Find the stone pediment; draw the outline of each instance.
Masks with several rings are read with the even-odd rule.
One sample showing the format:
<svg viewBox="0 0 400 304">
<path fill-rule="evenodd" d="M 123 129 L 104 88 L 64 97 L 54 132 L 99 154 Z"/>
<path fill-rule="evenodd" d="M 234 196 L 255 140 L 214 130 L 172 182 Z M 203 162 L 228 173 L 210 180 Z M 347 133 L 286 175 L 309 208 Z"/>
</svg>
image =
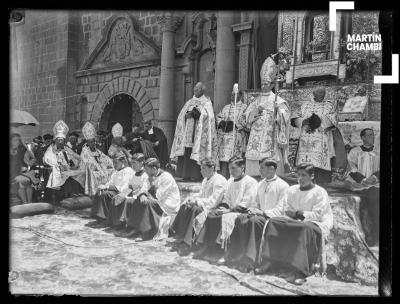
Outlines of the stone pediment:
<svg viewBox="0 0 400 304">
<path fill-rule="evenodd" d="M 154 60 L 160 60 L 160 49 L 154 42 L 139 31 L 136 21 L 131 17 L 127 15 L 118 15 L 110 19 L 102 33 L 102 38 L 89 57 L 85 60 L 80 69 L 81 70 L 89 70 L 106 68 L 123 65 L 132 64 Z"/>
</svg>

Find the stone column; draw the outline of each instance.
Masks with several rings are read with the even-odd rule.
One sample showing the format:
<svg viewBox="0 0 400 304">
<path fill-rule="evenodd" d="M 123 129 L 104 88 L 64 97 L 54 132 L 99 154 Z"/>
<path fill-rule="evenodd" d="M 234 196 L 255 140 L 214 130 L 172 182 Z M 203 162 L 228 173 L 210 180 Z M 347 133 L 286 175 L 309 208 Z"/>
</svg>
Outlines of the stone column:
<svg viewBox="0 0 400 304">
<path fill-rule="evenodd" d="M 239 85 L 239 89 L 244 90 L 249 88 L 249 78 L 251 78 L 251 75 L 249 75 L 249 62 L 251 46 L 251 31 L 253 26 L 252 22 L 243 22 L 239 24 L 233 25 L 233 32 L 240 32 L 240 46 L 239 55 L 239 77 L 238 81 Z"/>
<path fill-rule="evenodd" d="M 340 46 L 340 42 L 341 24 L 342 13 L 340 12 L 336 12 L 336 30 L 333 34 L 333 43 L 331 46 L 332 51 L 333 49 L 333 53 L 331 59 L 338 59 L 339 57 L 339 50 L 338 46 Z"/>
<path fill-rule="evenodd" d="M 174 93 L 174 78 L 175 68 L 174 64 L 175 56 L 175 33 L 182 21 L 182 17 L 174 15 L 170 13 L 166 13 L 156 18 L 161 27 L 162 35 L 161 69 L 160 82 L 160 98 L 158 127 L 161 128 L 166 135 L 169 149 L 170 149 L 173 141 L 176 121 L 175 116 Z"/>
<path fill-rule="evenodd" d="M 230 12 L 219 12 L 217 18 L 217 32 L 216 51 L 214 97 L 214 110 L 216 113 L 220 112 L 225 105 L 230 102 L 230 98 L 233 86 L 237 79 L 235 79 L 235 41 L 232 27 L 234 20 L 234 15 Z"/>
</svg>

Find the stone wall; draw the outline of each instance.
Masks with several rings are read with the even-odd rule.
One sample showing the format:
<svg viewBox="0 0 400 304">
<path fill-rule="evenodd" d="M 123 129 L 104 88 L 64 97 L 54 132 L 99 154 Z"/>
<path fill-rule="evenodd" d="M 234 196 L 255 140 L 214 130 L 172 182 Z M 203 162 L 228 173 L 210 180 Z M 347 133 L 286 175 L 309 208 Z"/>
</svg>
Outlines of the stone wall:
<svg viewBox="0 0 400 304">
<path fill-rule="evenodd" d="M 121 12 L 103 11 L 99 11 L 95 12 L 81 12 L 81 30 L 83 37 L 83 46 L 85 50 L 85 54 L 81 54 L 81 58 L 91 53 L 102 38 L 102 31 L 106 25 L 107 21 L 114 15 L 118 14 Z M 162 40 L 162 36 L 158 23 L 157 25 L 156 16 L 161 12 L 151 11 L 131 11 L 127 13 L 134 17 L 138 23 L 139 31 L 143 33 L 161 47 Z"/>
<path fill-rule="evenodd" d="M 78 77 L 78 81 L 77 92 L 86 98 L 88 103 L 87 117 L 81 117 L 81 122 L 89 120 L 98 125 L 104 107 L 111 98 L 121 93 L 125 93 L 133 97 L 140 107 L 143 118 L 158 118 L 159 98 L 160 66 L 145 66 L 121 71 L 109 72 Z"/>
<path fill-rule="evenodd" d="M 37 135 L 51 132 L 55 122 L 60 119 L 65 119 L 65 97 L 70 94 L 74 84 L 71 78 L 71 73 L 74 68 L 73 60 L 74 55 L 73 51 L 77 48 L 75 35 L 76 31 L 72 25 L 73 17 L 66 11 L 34 11 L 26 10 L 25 15 L 25 23 L 15 27 L 15 39 L 13 43 L 16 51 L 11 58 L 14 64 L 11 73 L 11 108 L 15 108 L 28 111 L 40 121 L 40 127 L 24 127 L 19 130 L 24 140 L 30 140 Z"/>
</svg>

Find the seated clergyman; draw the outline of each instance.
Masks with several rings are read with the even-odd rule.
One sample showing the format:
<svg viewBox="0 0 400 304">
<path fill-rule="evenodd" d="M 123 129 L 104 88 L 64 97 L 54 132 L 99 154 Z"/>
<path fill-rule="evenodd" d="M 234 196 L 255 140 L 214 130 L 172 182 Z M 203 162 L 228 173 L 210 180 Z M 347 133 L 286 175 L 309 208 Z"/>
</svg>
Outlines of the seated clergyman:
<svg viewBox="0 0 400 304">
<path fill-rule="evenodd" d="M 159 226 L 163 218 L 170 217 L 178 212 L 180 205 L 180 194 L 178 186 L 171 174 L 160 169 L 160 163 L 158 159 L 154 158 L 150 158 L 145 161 L 144 167 L 148 177 L 138 195 L 136 200 L 133 203 L 131 211 L 133 215 L 130 221 L 130 226 L 134 229 L 131 237 L 140 236 L 144 240 L 154 239 L 153 238 L 159 230 Z"/>
<path fill-rule="evenodd" d="M 85 171 L 79 168 L 81 157 L 73 151 L 67 146 L 65 141 L 69 128 L 64 121 L 60 120 L 54 125 L 53 130 L 55 141 L 55 143 L 49 146 L 46 151 L 43 158 L 43 163 L 46 165 L 51 166 L 51 172 L 47 184 L 47 188 L 53 189 L 53 201 L 56 201 L 56 196 L 61 196 L 62 198 L 66 198 L 83 193 L 83 188 L 85 184 Z"/>
<path fill-rule="evenodd" d="M 82 133 L 86 141 L 82 148 L 81 155 L 82 162 L 85 166 L 85 173 L 86 177 L 85 188 L 85 194 L 91 196 L 95 195 L 97 191 L 97 187 L 102 184 L 105 184 L 110 178 L 114 170 L 112 159 L 99 150 L 96 146 L 96 131 L 94 126 L 88 121 L 85 124 L 82 129 Z"/>
<path fill-rule="evenodd" d="M 247 212 L 247 208 L 252 206 L 256 197 L 257 185 L 257 181 L 253 178 L 245 174 L 245 159 L 238 157 L 232 157 L 229 162 L 229 169 L 231 177 L 227 183 L 226 190 L 223 198 L 217 201 L 215 206 L 209 211 L 203 227 L 196 241 L 200 246 L 199 250 L 195 253 L 194 258 L 203 258 L 210 261 L 217 261 L 223 253 L 221 247 L 225 248 L 227 239 L 228 239 L 233 229 L 236 217 L 241 213 Z"/>
<path fill-rule="evenodd" d="M 187 198 L 180 208 L 171 228 L 170 233 L 176 240 L 176 244 L 180 254 L 184 255 L 188 254 L 194 240 L 194 234 L 193 227 L 195 218 L 202 212 L 209 209 L 214 206 L 216 202 L 224 193 L 227 181 L 223 175 L 216 173 L 216 162 L 211 159 L 205 159 L 201 161 L 201 173 L 204 178 L 202 182 L 200 196 Z"/>
<path fill-rule="evenodd" d="M 130 181 L 129 186 L 132 191 L 129 196 L 125 196 L 122 200 L 115 200 L 114 204 L 118 205 L 121 204 L 121 206 L 113 208 L 113 215 L 114 225 L 116 225 L 120 222 L 125 223 L 124 230 L 115 232 L 115 236 L 128 237 L 134 236 L 135 232 L 132 226 L 133 220 L 133 204 L 141 190 L 148 177 L 145 171 L 144 166 L 145 158 L 144 154 L 140 153 L 135 153 L 132 157 L 132 161 L 131 163 L 132 167 L 135 172 Z"/>
<path fill-rule="evenodd" d="M 255 207 L 248 208 L 248 212 L 238 216 L 235 223 L 235 227 L 230 238 L 226 259 L 222 258 L 218 263 L 236 264 L 237 268 L 244 272 L 250 271 L 256 263 L 261 239 L 264 226 L 269 218 L 284 216 L 283 203 L 284 194 L 290 186 L 287 183 L 276 175 L 276 170 L 278 165 L 277 161 L 271 158 L 265 158 L 260 161 L 260 174 L 263 179 L 259 183 L 257 189 L 257 195 L 255 201 Z"/>
<path fill-rule="evenodd" d="M 129 166 L 125 154 L 119 150 L 116 154 L 113 160 L 114 168 L 116 170 L 111 176 L 109 181 L 105 184 L 99 186 L 93 201 L 93 205 L 91 211 L 91 216 L 98 219 L 98 223 L 93 225 L 95 227 L 103 227 L 112 225 L 111 217 L 110 214 L 113 201 L 117 195 L 123 197 L 129 194 L 132 190 L 129 187 L 129 183 L 134 173 L 133 169 Z"/>
<path fill-rule="evenodd" d="M 286 217 L 278 217 L 270 219 L 264 233 L 264 241 L 261 247 L 261 267 L 255 270 L 255 274 L 260 274 L 270 270 L 275 266 L 289 270 L 293 276 L 291 280 L 296 284 L 301 284 L 305 282 L 305 278 L 313 273 L 313 265 L 317 263 L 321 255 L 322 243 L 326 240 L 333 225 L 333 216 L 327 191 L 321 187 L 313 183 L 314 175 L 314 168 L 311 164 L 305 163 L 297 165 L 298 185 L 293 185 L 287 190 L 283 200 L 284 210 Z"/>
<path fill-rule="evenodd" d="M 361 201 L 360 208 L 362 217 L 366 213 L 366 219 L 369 225 L 364 225 L 366 229 L 366 241 L 370 247 L 378 244 L 379 240 L 379 183 L 380 175 L 379 171 L 380 155 L 379 150 L 374 145 L 375 136 L 373 129 L 367 128 L 360 131 L 360 136 L 363 142 L 363 145 L 353 148 L 348 155 L 348 161 L 350 169 L 349 180 L 358 184 L 366 189 L 357 192 L 361 194 Z"/>
</svg>

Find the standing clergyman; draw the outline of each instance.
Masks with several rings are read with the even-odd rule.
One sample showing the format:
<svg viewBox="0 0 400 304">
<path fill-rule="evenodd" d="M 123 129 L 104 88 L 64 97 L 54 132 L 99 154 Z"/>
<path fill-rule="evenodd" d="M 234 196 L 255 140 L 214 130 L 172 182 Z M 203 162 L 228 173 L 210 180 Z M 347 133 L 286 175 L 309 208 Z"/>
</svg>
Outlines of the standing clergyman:
<svg viewBox="0 0 400 304">
<path fill-rule="evenodd" d="M 296 127 L 301 128 L 298 150 L 296 157 L 296 165 L 304 162 L 313 164 L 315 171 L 315 177 L 316 183 L 327 183 L 331 181 L 331 158 L 335 157 L 335 149 L 331 127 L 337 125 L 337 117 L 334 104 L 328 101 L 324 101 L 326 91 L 325 87 L 317 87 L 313 92 L 313 99 L 302 104 L 300 112 L 295 114 L 292 119 Z"/>
<path fill-rule="evenodd" d="M 157 156 L 160 162 L 161 168 L 164 169 L 169 160 L 168 150 L 167 139 L 164 133 L 160 128 L 153 126 L 153 120 L 148 120 L 143 123 L 144 131 L 142 135 L 144 140 L 148 140 L 154 144 L 153 149 Z"/>
<path fill-rule="evenodd" d="M 246 174 L 253 176 L 259 176 L 259 160 L 268 157 L 273 157 L 278 163 L 278 167 L 277 174 L 281 176 L 285 173 L 285 165 L 288 165 L 289 130 L 290 118 L 290 112 L 288 104 L 285 100 L 275 95 L 272 91 L 276 81 L 278 67 L 275 62 L 281 54 L 275 54 L 275 57 L 268 57 L 263 64 L 261 71 L 261 84 L 262 94 L 246 108 L 245 116 L 247 127 L 250 131 L 246 154 Z M 274 103 L 275 109 L 272 105 Z"/>
<path fill-rule="evenodd" d="M 216 159 L 217 147 L 217 142 L 215 126 L 215 119 L 212 104 L 210 99 L 204 95 L 205 86 L 200 82 L 195 85 L 193 98 L 186 102 L 178 117 L 174 138 L 171 150 L 170 158 L 177 162 L 177 176 L 198 181 L 202 178 L 200 171 L 200 160 L 207 158 Z"/>
<path fill-rule="evenodd" d="M 242 100 L 242 93 L 240 90 L 237 96 L 237 101 L 235 106 L 235 94 L 232 92 L 230 104 L 226 105 L 216 117 L 216 120 L 218 132 L 218 159 L 221 173 L 225 178 L 229 178 L 229 172 L 228 165 L 229 159 L 235 156 L 243 157 L 246 147 L 246 135 L 244 130 L 245 126 L 245 122 L 241 118 L 247 106 Z M 235 138 L 235 143 L 232 142 Z"/>
</svg>

